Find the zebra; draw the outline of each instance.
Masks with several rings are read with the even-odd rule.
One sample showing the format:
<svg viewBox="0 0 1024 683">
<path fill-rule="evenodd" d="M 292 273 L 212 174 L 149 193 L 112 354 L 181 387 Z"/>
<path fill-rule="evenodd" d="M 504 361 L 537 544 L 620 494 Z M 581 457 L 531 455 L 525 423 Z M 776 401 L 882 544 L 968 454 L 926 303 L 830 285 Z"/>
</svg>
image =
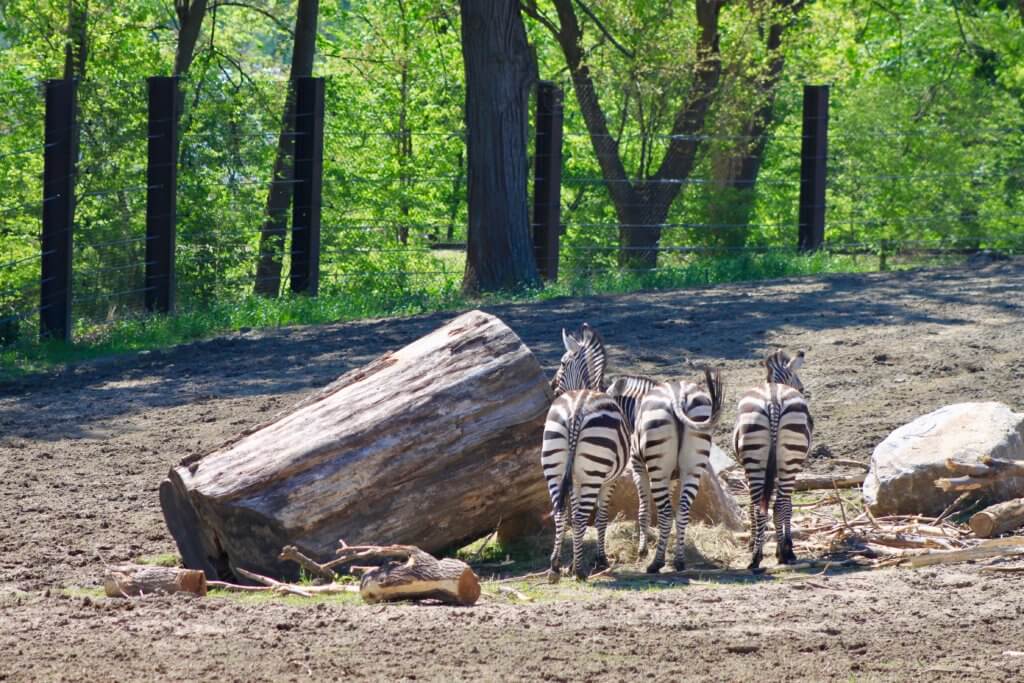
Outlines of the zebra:
<svg viewBox="0 0 1024 683">
<path fill-rule="evenodd" d="M 799 351 L 793 357 L 779 348 L 765 359 L 766 379 L 764 384 L 745 393 L 739 401 L 737 421 L 733 434 L 734 451 L 745 469 L 750 491 L 750 547 L 752 558 L 749 569 L 757 571 L 763 558 L 763 548 L 769 504 L 775 491 L 774 520 L 777 541 L 776 556 L 781 565 L 796 562 L 791 535 L 792 495 L 796 478 L 810 450 L 813 428 L 813 419 L 810 413 L 803 386 L 796 372 L 804 363 L 804 351 Z"/>
<path fill-rule="evenodd" d="M 640 544 L 638 553 L 641 557 L 647 554 L 647 536 L 648 506 L 653 499 L 658 515 L 658 541 L 654 558 L 647 568 L 647 573 L 658 573 L 664 565 L 667 542 L 672 524 L 671 478 L 676 471 L 679 475 L 680 487 L 676 518 L 676 546 L 673 567 L 680 571 L 685 568 L 684 543 L 690 508 L 698 490 L 701 474 L 709 468 L 712 432 L 721 416 L 723 389 L 719 371 L 703 365 L 707 391 L 688 381 L 672 381 L 659 383 L 648 391 L 640 403 L 637 418 L 632 466 L 639 497 Z"/>
<path fill-rule="evenodd" d="M 595 391 L 603 391 L 604 370 L 606 363 L 606 353 L 603 342 L 597 331 L 584 322 L 575 336 L 562 328 L 562 339 L 565 350 L 556 373 L 551 382 L 551 388 L 556 398 L 566 391 L 588 389 Z"/>
<path fill-rule="evenodd" d="M 608 566 L 605 542 L 608 503 L 613 487 L 627 465 L 629 435 L 626 422 L 617 402 L 609 394 L 586 387 L 591 382 L 599 388 L 603 379 L 604 350 L 599 337 L 593 329 L 584 324 L 579 339 L 562 331 L 566 352 L 552 385 L 558 394 L 547 414 L 542 442 L 541 463 L 551 499 L 555 524 L 554 546 L 550 560 L 549 581 L 556 582 L 560 579 L 561 548 L 568 513 L 572 525 L 573 545 L 572 571 L 578 579 L 585 580 L 588 574 L 582 563 L 582 542 L 589 516 L 596 504 L 595 524 L 598 534 L 598 551 L 594 567 L 599 570 Z"/>
</svg>

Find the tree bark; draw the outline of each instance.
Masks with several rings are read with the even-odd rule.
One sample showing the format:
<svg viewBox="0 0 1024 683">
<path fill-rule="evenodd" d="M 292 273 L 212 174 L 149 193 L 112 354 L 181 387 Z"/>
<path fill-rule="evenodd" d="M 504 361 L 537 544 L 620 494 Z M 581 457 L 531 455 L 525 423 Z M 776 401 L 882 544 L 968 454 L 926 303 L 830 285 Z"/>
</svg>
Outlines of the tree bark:
<svg viewBox="0 0 1024 683">
<path fill-rule="evenodd" d="M 767 139 L 765 133 L 772 123 L 777 90 L 783 71 L 785 59 L 781 46 L 784 33 L 804 4 L 802 0 L 795 3 L 791 0 L 774 0 L 766 5 L 771 17 L 765 36 L 765 45 L 769 58 L 765 69 L 753 76 L 752 90 L 757 98 L 757 104 L 743 125 L 735 144 L 725 146 L 712 156 L 713 187 L 716 192 L 709 205 L 708 222 L 721 227 L 713 233 L 715 243 L 728 248 L 742 247 L 746 242 L 750 217 L 754 205 L 756 181 L 762 164 Z"/>
<path fill-rule="evenodd" d="M 270 576 L 295 576 L 296 567 L 279 559 L 281 548 L 290 545 L 320 564 L 332 557 L 339 538 L 358 543 L 405 543 L 432 553 L 492 532 L 500 518 L 530 512 L 541 516 L 548 508 L 548 494 L 538 465 L 542 426 L 551 397 L 546 377 L 530 351 L 498 318 L 473 310 L 399 351 L 388 353 L 367 366 L 351 372 L 271 422 L 248 431 L 203 458 L 174 467 L 159 491 L 164 515 L 186 566 L 205 570 L 209 579 L 226 578 L 239 566 Z"/>
<path fill-rule="evenodd" d="M 1013 500 L 998 503 L 976 513 L 969 519 L 969 526 L 978 537 L 988 538 L 1012 531 L 1024 526 L 1024 497 Z"/>
<path fill-rule="evenodd" d="M 176 48 L 174 66 L 174 75 L 183 76 L 187 74 L 194 59 L 196 47 L 207 8 L 207 0 L 175 0 L 175 8 L 179 23 L 178 41 Z"/>
<path fill-rule="evenodd" d="M 528 164 L 527 159 L 528 91 L 537 80 L 535 63 L 528 45 L 518 3 L 514 0 L 460 0 L 463 55 L 466 80 L 466 113 L 468 168 L 468 210 L 469 216 L 466 265 L 463 284 L 464 291 L 471 294 L 483 291 L 512 290 L 538 286 L 540 282 L 531 240 L 527 199 Z"/>
<path fill-rule="evenodd" d="M 167 594 L 179 592 L 186 592 L 201 596 L 205 595 L 207 591 L 206 577 L 202 571 L 178 568 L 128 564 L 109 567 L 104 578 L 104 590 L 107 597 L 132 597 L 160 593 Z"/>
<path fill-rule="evenodd" d="M 274 298 L 280 293 L 282 266 L 288 218 L 293 189 L 290 182 L 293 178 L 294 170 L 295 91 L 294 86 L 295 78 L 312 76 L 317 34 L 318 0 L 299 0 L 288 87 L 266 207 L 266 215 L 261 231 L 258 259 L 253 293 Z"/>
<path fill-rule="evenodd" d="M 693 68 L 694 78 L 689 95 L 676 114 L 670 134 L 670 142 L 655 175 L 634 180 L 628 177 L 620 154 L 618 141 L 610 132 L 582 47 L 583 30 L 574 9 L 573 0 L 553 0 L 559 19 L 557 27 L 537 11 L 533 2 L 525 4 L 526 11 L 551 31 L 563 51 L 572 79 L 574 91 L 597 157 L 605 184 L 616 210 L 619 223 L 620 263 L 623 267 L 656 268 L 661 231 L 671 206 L 694 167 L 706 116 L 718 86 L 721 74 L 718 23 L 722 0 L 698 0 L 695 4 L 697 25 L 700 31 Z"/>
</svg>

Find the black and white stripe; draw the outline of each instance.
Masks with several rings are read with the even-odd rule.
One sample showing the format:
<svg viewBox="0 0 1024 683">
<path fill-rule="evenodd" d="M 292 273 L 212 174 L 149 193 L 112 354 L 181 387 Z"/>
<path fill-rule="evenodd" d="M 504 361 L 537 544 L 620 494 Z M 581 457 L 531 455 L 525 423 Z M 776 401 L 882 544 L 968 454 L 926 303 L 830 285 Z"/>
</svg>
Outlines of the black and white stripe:
<svg viewBox="0 0 1024 683">
<path fill-rule="evenodd" d="M 606 360 L 606 352 L 600 335 L 586 323 L 583 323 L 579 331 L 574 335 L 562 330 L 562 339 L 565 350 L 558 369 L 551 383 L 551 387 L 556 397 L 568 391 L 587 389 L 598 391 L 602 390 Z"/>
<path fill-rule="evenodd" d="M 745 469 L 750 491 L 751 550 L 752 554 L 750 569 L 758 569 L 763 558 L 763 548 L 769 506 L 774 491 L 775 497 L 773 517 L 777 540 L 776 555 L 779 562 L 785 564 L 796 562 L 791 535 L 792 497 L 797 473 L 801 470 L 811 446 L 813 422 L 800 378 L 795 373 L 803 364 L 804 354 L 801 350 L 793 358 L 781 349 L 768 356 L 764 362 L 767 376 L 764 384 L 749 391 L 741 397 L 733 437 L 735 453 Z"/>
<path fill-rule="evenodd" d="M 561 548 L 567 518 L 572 523 L 573 541 L 573 559 L 572 570 L 578 578 L 585 579 L 589 573 L 582 563 L 583 538 L 590 515 L 596 505 L 597 510 L 595 522 L 598 534 L 597 568 L 608 567 L 605 545 L 608 501 L 614 484 L 626 467 L 628 455 L 628 434 L 625 421 L 617 402 L 605 393 L 585 389 L 566 392 L 556 399 L 549 410 L 545 424 L 541 461 L 552 504 L 555 524 L 555 540 L 550 563 L 549 580 L 556 581 L 560 578 Z"/>
<path fill-rule="evenodd" d="M 722 385 L 719 371 L 705 368 L 706 391 L 694 383 L 682 381 L 664 382 L 653 387 L 642 399 L 637 415 L 636 450 L 632 464 L 634 480 L 637 484 L 640 504 L 640 555 L 646 555 L 647 539 L 648 499 L 652 500 L 657 510 L 659 535 L 654 559 L 646 570 L 657 574 L 664 565 L 667 543 L 672 524 L 672 504 L 670 486 L 673 474 L 678 473 L 680 481 L 680 493 L 676 514 L 677 541 L 673 565 L 678 571 L 684 568 L 684 542 L 690 507 L 697 493 L 701 474 L 709 468 L 712 432 L 721 415 Z"/>
</svg>

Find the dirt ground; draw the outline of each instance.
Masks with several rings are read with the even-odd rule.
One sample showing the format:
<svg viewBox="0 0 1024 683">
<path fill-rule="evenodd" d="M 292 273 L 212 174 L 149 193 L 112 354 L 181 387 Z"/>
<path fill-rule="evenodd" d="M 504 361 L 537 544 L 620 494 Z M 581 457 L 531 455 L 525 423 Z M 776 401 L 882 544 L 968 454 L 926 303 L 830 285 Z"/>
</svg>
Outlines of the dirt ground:
<svg viewBox="0 0 1024 683">
<path fill-rule="evenodd" d="M 626 590 L 611 583 L 524 605 L 496 597 L 469 609 L 406 605 L 375 607 L 340 601 L 254 601 L 225 598 L 154 597 L 132 602 L 95 597 L 103 563 L 163 555 L 176 551 L 160 513 L 156 489 L 169 467 L 188 454 L 201 453 L 347 371 L 431 331 L 451 314 L 243 333 L 163 351 L 123 357 L 0 386 L 0 680 L 336 680 L 340 679 L 513 680 L 735 680 L 797 678 L 808 680 L 1024 679 L 1024 594 L 1016 577 L 984 573 L 975 565 L 823 575 L 811 581 L 776 579 Z M 835 277 L 490 307 L 520 335 L 549 370 L 560 356 L 559 328 L 588 321 L 602 332 L 611 353 L 611 370 L 673 377 L 683 356 L 722 363 L 730 406 L 722 425 L 732 423 L 732 403 L 742 387 L 759 379 L 758 360 L 775 345 L 807 350 L 806 383 L 817 425 L 811 470 L 829 472 L 835 458 L 865 460 L 886 433 L 910 419 L 952 402 L 986 399 L 1024 407 L 1022 352 L 1024 261 L 1012 261 L 979 268 Z M 727 444 L 725 425 L 717 442 Z"/>
</svg>

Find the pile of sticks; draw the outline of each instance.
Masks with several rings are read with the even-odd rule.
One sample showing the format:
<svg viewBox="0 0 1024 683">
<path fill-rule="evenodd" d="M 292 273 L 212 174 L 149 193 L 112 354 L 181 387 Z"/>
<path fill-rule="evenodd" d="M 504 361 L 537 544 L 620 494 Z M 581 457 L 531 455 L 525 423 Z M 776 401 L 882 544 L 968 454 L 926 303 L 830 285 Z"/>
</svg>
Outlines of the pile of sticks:
<svg viewBox="0 0 1024 683">
<path fill-rule="evenodd" d="M 975 493 L 979 495 L 990 495 L 991 491 L 1002 485 L 1019 492 L 1024 484 L 1024 462 L 1000 459 L 989 456 L 983 456 L 977 464 L 948 459 L 945 466 L 955 476 L 936 480 L 935 485 L 942 490 L 960 492 L 964 495 Z M 975 535 L 982 538 L 989 538 L 1013 531 L 1024 525 L 1024 498 L 1012 498 L 992 505 L 976 513 L 970 518 L 968 525 Z"/>
</svg>

